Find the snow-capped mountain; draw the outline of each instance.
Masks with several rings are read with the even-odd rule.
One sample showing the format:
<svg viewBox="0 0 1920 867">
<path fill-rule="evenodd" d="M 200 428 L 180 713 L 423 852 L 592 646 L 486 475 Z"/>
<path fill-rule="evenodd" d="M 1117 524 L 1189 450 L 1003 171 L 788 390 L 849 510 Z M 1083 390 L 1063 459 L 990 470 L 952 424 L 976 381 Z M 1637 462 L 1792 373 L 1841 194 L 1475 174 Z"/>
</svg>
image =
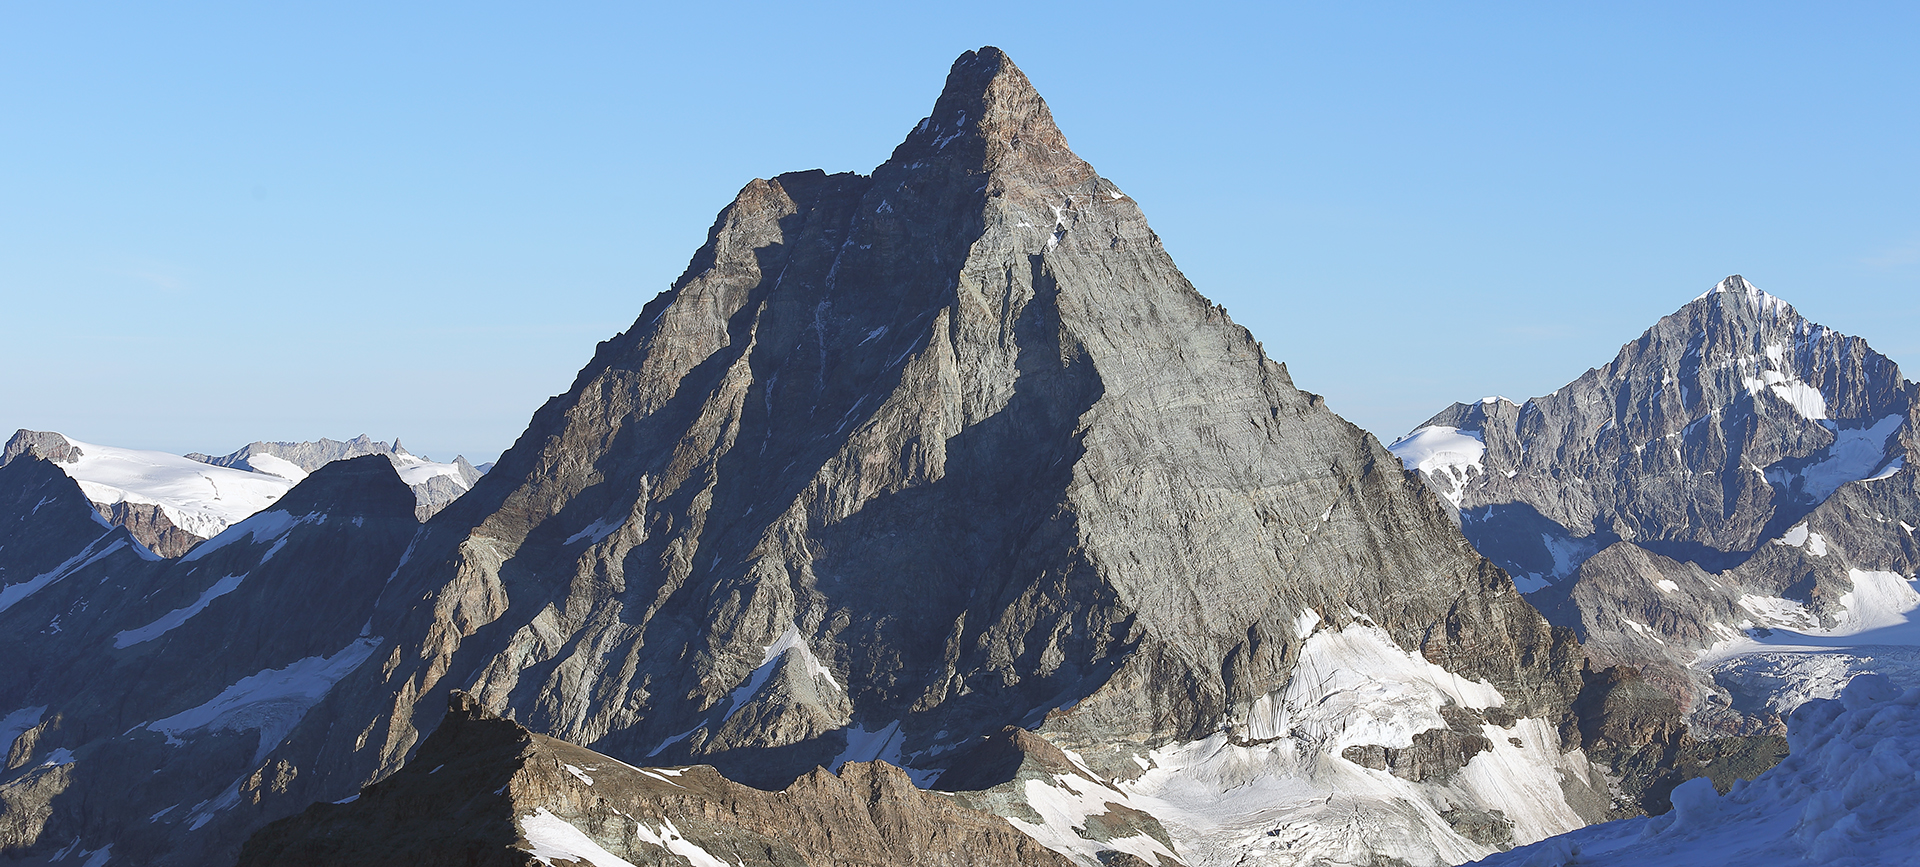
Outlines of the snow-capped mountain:
<svg viewBox="0 0 1920 867">
<path fill-rule="evenodd" d="M 241 468 L 214 466 L 163 452 L 120 448 L 77 441 L 57 433 L 21 430 L 10 439 L 0 463 L 9 463 L 30 449 L 47 458 L 77 482 L 90 501 L 113 523 L 127 526 L 141 543 L 163 556 L 176 557 L 241 520 L 273 504 L 298 480 Z"/>
<path fill-rule="evenodd" d="M 341 839 L 361 863 L 621 861 L 828 863 L 840 840 L 886 843 L 871 863 L 951 856 L 898 835 L 946 830 L 1024 864 L 1455 863 L 1657 804 L 1665 787 L 1711 763 L 1672 742 L 1678 708 L 1625 670 L 1592 671 L 1571 630 L 1554 628 L 1459 534 L 1446 509 L 1372 437 L 1335 415 L 1181 275 L 1129 195 L 1074 155 L 1030 81 L 996 48 L 958 59 L 933 110 L 871 176 L 801 172 L 750 182 L 722 212 L 684 274 L 609 341 L 459 504 L 418 525 L 394 464 L 374 455 L 323 465 L 275 502 L 175 561 L 142 558 L 121 529 L 73 521 L 84 495 L 38 456 L 0 467 L 0 487 L 66 492 L 43 512 L 17 497 L 0 526 L 62 525 L 67 553 L 27 548 L 0 586 L 0 636 L 23 663 L 0 677 L 18 760 L 0 780 L 0 801 L 26 820 L 0 823 L 0 851 L 145 864 L 230 863 L 251 834 L 285 816 L 246 851 L 277 861 Z M 711 825 L 766 807 L 739 827 L 793 848 L 720 853 Z M 1589 760 L 1589 749 L 1631 750 L 1667 738 L 1611 778 Z M 446 741 L 474 738 L 492 766 L 429 738 L 454 706 Z M 255 470 L 297 464 L 296 454 L 261 448 L 242 457 Z M 479 850 L 419 845 L 440 831 L 488 843 Z"/>
<path fill-rule="evenodd" d="M 104 523 L 74 480 L 34 453 L 0 466 L 0 491 L 25 493 L 16 498 L 0 496 L 0 525 L 8 529 L 0 556 L 0 632 L 8 636 L 0 679 L 0 724 L 11 747 L 5 773 L 0 775 L 0 850 L 46 859 L 64 853 L 78 863 L 210 863 L 203 843 L 178 838 L 259 799 L 259 790 L 285 786 L 285 766 L 258 763 L 342 677 L 367 660 L 382 640 L 365 631 L 384 581 L 418 529 L 412 496 L 383 457 L 363 457 L 328 465 L 182 557 L 164 560 L 146 551 L 125 528 Z"/>
<path fill-rule="evenodd" d="M 163 557 L 178 557 L 237 522 L 269 506 L 308 474 L 329 462 L 370 454 L 385 455 L 417 496 L 417 517 L 423 521 L 465 493 L 483 473 L 460 457 L 446 464 L 408 453 L 396 440 L 390 445 L 361 436 L 344 442 L 327 439 L 305 443 L 255 442 L 227 456 L 179 455 L 81 442 L 55 432 L 17 430 L 0 457 L 1 465 L 31 451 L 52 461 L 76 481 L 106 519 L 129 529 L 138 542 Z"/>
<path fill-rule="evenodd" d="M 349 440 L 339 441 L 324 438 L 308 442 L 254 442 L 228 455 L 216 457 L 196 453 L 187 455 L 191 459 L 218 466 L 242 468 L 277 475 L 296 482 L 326 463 L 369 454 L 379 454 L 388 457 L 405 482 L 414 490 L 418 502 L 417 515 L 423 522 L 461 496 L 486 472 L 473 466 L 459 455 L 449 464 L 410 454 L 397 439 L 389 444 L 362 435 Z"/>
<path fill-rule="evenodd" d="M 1639 665 L 1692 711 L 1696 724 L 1727 730 L 1778 729 L 1780 715 L 1809 695 L 1830 695 L 1871 655 L 1879 668 L 1910 670 L 1914 635 L 1906 626 L 1920 600 L 1912 584 L 1920 554 L 1913 532 L 1920 518 L 1915 470 L 1916 387 L 1865 342 L 1809 321 L 1788 304 L 1734 275 L 1661 321 L 1605 364 L 1551 394 L 1516 405 L 1499 397 L 1451 407 L 1390 447 L 1454 507 L 1468 540 L 1502 567 L 1556 623 L 1577 627 L 1597 661 Z M 1819 648 L 1812 657 L 1781 648 Z"/>
</svg>

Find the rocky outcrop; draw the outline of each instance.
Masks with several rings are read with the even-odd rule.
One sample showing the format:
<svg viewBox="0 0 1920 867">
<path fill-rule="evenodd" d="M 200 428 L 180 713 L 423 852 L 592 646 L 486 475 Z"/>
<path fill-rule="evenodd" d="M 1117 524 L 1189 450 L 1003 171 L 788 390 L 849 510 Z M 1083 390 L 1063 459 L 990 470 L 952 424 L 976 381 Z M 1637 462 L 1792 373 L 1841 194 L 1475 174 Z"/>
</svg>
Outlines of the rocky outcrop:
<svg viewBox="0 0 1920 867">
<path fill-rule="evenodd" d="M 1920 524 L 1914 441 L 1917 388 L 1863 341 L 1810 322 L 1785 303 L 1733 275 L 1623 347 L 1616 359 L 1547 396 L 1516 405 L 1498 398 L 1453 406 L 1392 446 L 1405 463 L 1454 505 L 1467 539 L 1510 573 L 1554 622 L 1579 630 L 1597 667 L 1632 665 L 1676 700 L 1702 732 L 1781 732 L 1778 712 L 1742 710 L 1710 668 L 1729 652 L 1782 629 L 1830 637 L 1861 632 L 1872 587 L 1916 574 L 1920 556 L 1911 528 Z"/>
<path fill-rule="evenodd" d="M 135 503 L 123 501 L 110 504 L 94 504 L 109 523 L 127 528 L 130 533 L 151 551 L 161 557 L 172 558 L 182 556 L 205 539 L 175 526 L 162 507 L 156 504 Z"/>
<path fill-rule="evenodd" d="M 405 768 L 340 804 L 318 804 L 255 833 L 239 855 L 241 867 L 354 864 L 418 867 L 552 863 L 554 859 L 609 864 L 603 852 L 630 864 L 833 865 L 1067 865 L 1072 863 L 995 816 L 967 808 L 950 795 L 920 790 L 902 770 L 882 762 L 849 764 L 836 775 L 817 769 L 775 793 L 730 782 L 709 766 L 637 768 L 598 753 L 542 736 L 488 713 L 469 697 L 455 693 L 447 716 Z"/>
<path fill-rule="evenodd" d="M 83 452 L 58 433 L 19 429 L 8 441 L 0 455 L 0 467 L 5 465 L 24 455 L 32 454 L 45 460 L 60 463 L 70 463 L 78 460 Z"/>
</svg>

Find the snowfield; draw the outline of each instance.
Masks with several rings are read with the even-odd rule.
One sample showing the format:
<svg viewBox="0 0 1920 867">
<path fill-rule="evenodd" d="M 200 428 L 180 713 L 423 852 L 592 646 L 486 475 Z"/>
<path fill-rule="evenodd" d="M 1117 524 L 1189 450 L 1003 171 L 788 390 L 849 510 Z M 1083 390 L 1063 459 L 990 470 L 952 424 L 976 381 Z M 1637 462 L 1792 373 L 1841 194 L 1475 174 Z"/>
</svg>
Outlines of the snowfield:
<svg viewBox="0 0 1920 867">
<path fill-rule="evenodd" d="M 1854 677 L 1837 700 L 1813 700 L 1796 709 L 1789 721 L 1790 756 L 1751 783 L 1737 783 L 1724 798 L 1704 779 L 1690 780 L 1673 791 L 1674 810 L 1665 815 L 1595 825 L 1477 862 L 1504 867 L 1673 867 L 1707 864 L 1735 864 L 1751 867 L 1816 864 L 1837 867 L 1920 864 L 1920 732 L 1920 689 L 1902 692 L 1883 675 Z"/>
<path fill-rule="evenodd" d="M 107 506 L 122 502 L 156 505 L 174 525 L 196 536 L 211 539 L 229 526 L 273 504 L 297 481 L 271 474 L 214 466 L 163 452 L 118 448 L 65 439 L 82 453 L 76 463 L 54 462 L 77 482 L 90 501 Z"/>
<path fill-rule="evenodd" d="M 1388 446 L 1389 451 L 1400 459 L 1405 469 L 1420 472 L 1457 513 L 1464 496 L 1465 487 L 1472 478 L 1485 472 L 1483 464 L 1486 448 L 1481 434 L 1476 431 L 1465 431 L 1449 426 L 1431 426 L 1421 428 L 1397 440 Z"/>
</svg>

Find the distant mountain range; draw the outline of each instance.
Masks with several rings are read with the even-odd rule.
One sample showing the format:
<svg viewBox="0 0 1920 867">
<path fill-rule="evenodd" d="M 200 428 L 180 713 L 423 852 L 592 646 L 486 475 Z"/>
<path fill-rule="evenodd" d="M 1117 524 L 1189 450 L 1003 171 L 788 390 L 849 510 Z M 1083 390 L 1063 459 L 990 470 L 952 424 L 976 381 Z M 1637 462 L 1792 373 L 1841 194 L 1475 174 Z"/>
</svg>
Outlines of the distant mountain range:
<svg viewBox="0 0 1920 867">
<path fill-rule="evenodd" d="M 396 439 L 391 445 L 362 436 L 343 442 L 326 439 L 304 443 L 256 442 L 221 458 L 194 453 L 184 456 L 80 442 L 54 432 L 19 430 L 10 439 L 0 457 L 1 466 L 30 451 L 51 461 L 76 480 L 101 514 L 114 524 L 127 527 L 139 543 L 163 557 L 178 557 L 242 519 L 270 505 L 311 472 L 332 461 L 370 454 L 386 455 L 416 494 L 418 518 L 423 521 L 465 492 L 484 472 L 457 456 L 453 463 L 439 463 L 409 454 Z"/>
</svg>

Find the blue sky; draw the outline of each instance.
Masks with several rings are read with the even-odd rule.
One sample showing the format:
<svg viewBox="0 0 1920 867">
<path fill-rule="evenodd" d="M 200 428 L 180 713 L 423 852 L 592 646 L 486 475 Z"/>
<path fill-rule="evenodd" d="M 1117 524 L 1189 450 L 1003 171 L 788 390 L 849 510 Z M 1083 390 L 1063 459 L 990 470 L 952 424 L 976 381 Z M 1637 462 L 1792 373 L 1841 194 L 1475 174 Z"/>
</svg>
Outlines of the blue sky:
<svg viewBox="0 0 1920 867">
<path fill-rule="evenodd" d="M 1540 395 L 1609 360 L 1620 345 L 1727 274 L 1740 273 L 1814 318 L 1920 370 L 1920 8 L 1909 4 L 1040 4 L 663 6 L 486 4 L 44 4 L 0 1 L 0 366 L 0 426 L 59 430 L 83 440 L 172 451 L 226 452 L 251 440 L 396 435 L 419 454 L 489 460 L 518 435 L 532 411 L 682 270 L 717 211 L 747 179 L 803 168 L 870 171 L 928 110 L 955 55 L 986 43 L 1003 47 L 1039 86 L 1076 151 L 1136 198 L 1185 273 L 1340 413 L 1389 440 L 1455 400 Z"/>
</svg>

